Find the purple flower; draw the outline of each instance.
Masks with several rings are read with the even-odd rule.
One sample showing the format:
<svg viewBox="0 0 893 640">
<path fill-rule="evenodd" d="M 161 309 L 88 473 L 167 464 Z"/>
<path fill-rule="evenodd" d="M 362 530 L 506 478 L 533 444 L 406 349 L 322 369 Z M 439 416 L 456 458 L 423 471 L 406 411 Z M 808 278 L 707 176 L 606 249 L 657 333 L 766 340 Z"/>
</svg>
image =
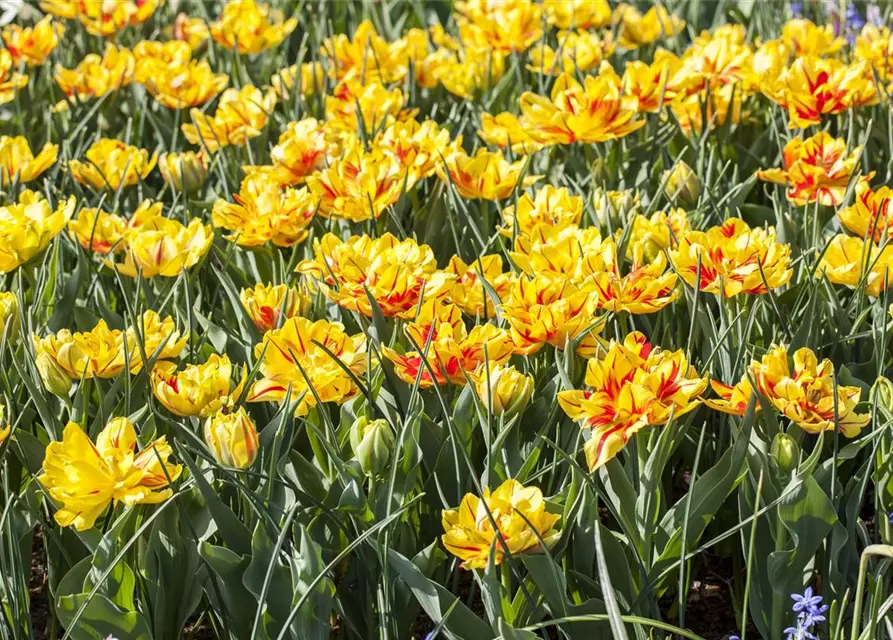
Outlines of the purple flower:
<svg viewBox="0 0 893 640">
<path fill-rule="evenodd" d="M 432 631 L 425 636 L 424 640 L 435 640 L 436 636 L 434 631 Z"/>
<path fill-rule="evenodd" d="M 880 26 L 882 23 L 882 13 L 879 5 L 873 3 L 868 5 L 866 9 L 866 21 L 876 26 Z"/>
<path fill-rule="evenodd" d="M 802 17 L 803 13 L 803 2 L 795 1 L 790 3 L 789 7 L 789 11 L 792 18 L 798 18 Z"/>
<path fill-rule="evenodd" d="M 847 40 L 851 46 L 855 43 L 856 37 L 865 25 L 866 21 L 859 12 L 855 4 L 848 4 L 846 10 L 846 34 Z"/>
<path fill-rule="evenodd" d="M 807 587 L 802 595 L 798 594 L 792 594 L 791 597 L 795 603 L 792 608 L 795 613 L 799 613 L 805 611 L 810 613 L 817 607 L 821 605 L 823 599 L 822 596 L 817 595 L 813 595 L 813 591 L 811 587 Z"/>
<path fill-rule="evenodd" d="M 893 512 L 891 512 L 888 518 L 889 523 L 892 525 L 893 525 Z"/>
</svg>

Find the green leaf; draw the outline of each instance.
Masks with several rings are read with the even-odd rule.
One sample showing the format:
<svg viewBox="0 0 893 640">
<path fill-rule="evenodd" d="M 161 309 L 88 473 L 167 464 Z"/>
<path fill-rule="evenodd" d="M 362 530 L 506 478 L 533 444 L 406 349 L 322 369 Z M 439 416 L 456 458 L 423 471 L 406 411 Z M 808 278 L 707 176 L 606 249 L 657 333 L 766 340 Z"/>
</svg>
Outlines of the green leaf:
<svg viewBox="0 0 893 640">
<path fill-rule="evenodd" d="M 124 639 L 148 639 L 154 637 L 146 620 L 140 613 L 123 610 L 106 597 L 97 593 L 92 597 L 81 615 L 76 627 L 70 630 L 70 637 L 76 640 L 104 640 L 109 636 Z M 67 628 L 77 612 L 89 598 L 89 592 L 75 595 L 65 596 L 58 598 L 56 612 L 63 627 Z"/>
<path fill-rule="evenodd" d="M 443 622 L 443 626 L 456 636 L 462 640 L 479 640 L 483 638 L 492 638 L 493 634 L 492 629 L 455 596 L 442 586 L 424 576 L 417 566 L 395 550 L 389 548 L 387 557 L 389 566 L 394 570 L 410 589 L 426 613 L 436 625 Z"/>
</svg>

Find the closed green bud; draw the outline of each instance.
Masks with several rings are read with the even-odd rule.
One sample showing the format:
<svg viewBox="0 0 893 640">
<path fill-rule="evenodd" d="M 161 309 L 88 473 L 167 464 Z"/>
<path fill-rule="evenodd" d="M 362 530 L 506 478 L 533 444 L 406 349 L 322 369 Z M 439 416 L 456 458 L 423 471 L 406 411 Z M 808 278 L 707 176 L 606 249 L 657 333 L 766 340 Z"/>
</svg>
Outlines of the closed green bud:
<svg viewBox="0 0 893 640">
<path fill-rule="evenodd" d="M 387 421 L 382 419 L 370 420 L 364 416 L 354 421 L 350 431 L 350 441 L 353 452 L 358 461 L 363 472 L 368 475 L 373 476 L 380 474 L 387 466 L 395 445 L 395 437 Z"/>
<path fill-rule="evenodd" d="M 876 398 L 879 405 L 885 408 L 889 411 L 893 412 L 893 382 L 881 375 L 876 381 L 870 397 L 872 398 Z"/>
<path fill-rule="evenodd" d="M 777 466 L 781 470 L 785 473 L 791 473 L 799 464 L 800 453 L 799 447 L 795 440 L 786 434 L 783 433 L 776 436 L 772 443 L 770 450 L 770 455 Z"/>
<path fill-rule="evenodd" d="M 701 191 L 701 184 L 697 176 L 690 166 L 680 160 L 672 169 L 665 171 L 662 175 L 662 180 L 665 185 L 666 192 L 670 198 L 678 205 L 683 206 L 696 204 L 699 198 Z"/>
<path fill-rule="evenodd" d="M 45 353 L 38 353 L 36 360 L 36 366 L 44 385 L 49 392 L 61 397 L 67 397 L 73 383 L 71 379 L 57 363 Z"/>
</svg>

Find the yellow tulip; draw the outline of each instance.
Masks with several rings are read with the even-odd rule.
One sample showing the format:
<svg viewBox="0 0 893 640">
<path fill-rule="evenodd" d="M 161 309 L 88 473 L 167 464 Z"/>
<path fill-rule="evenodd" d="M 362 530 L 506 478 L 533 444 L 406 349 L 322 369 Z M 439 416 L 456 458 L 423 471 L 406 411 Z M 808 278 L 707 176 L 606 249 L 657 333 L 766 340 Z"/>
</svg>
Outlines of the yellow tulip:
<svg viewBox="0 0 893 640">
<path fill-rule="evenodd" d="M 240 89 L 228 88 L 220 95 L 215 115 L 209 116 L 194 107 L 190 112 L 192 123 L 181 124 L 181 130 L 190 143 L 202 146 L 210 152 L 215 152 L 221 147 L 230 145 L 244 146 L 248 140 L 259 135 L 266 125 L 276 101 L 275 95 L 271 93 L 266 96 L 257 88 L 251 85 L 245 85 Z"/>
<path fill-rule="evenodd" d="M 16 181 L 21 183 L 30 182 L 43 173 L 56 162 L 58 154 L 58 145 L 47 142 L 37 156 L 33 154 L 26 138 L 19 136 L 15 137 L 3 136 L 0 139 L 0 186 L 5 188 L 12 182 Z"/>
<path fill-rule="evenodd" d="M 70 101 L 76 99 L 81 102 L 102 97 L 132 82 L 135 68 L 135 58 L 129 49 L 108 43 L 102 56 L 93 53 L 86 55 L 76 68 L 70 70 L 57 64 L 55 72 L 55 79 L 60 88 Z"/>
<path fill-rule="evenodd" d="M 890 233 L 889 229 L 893 219 L 893 191 L 890 187 L 884 186 L 877 190 L 873 190 L 870 186 L 868 178 L 863 178 L 856 183 L 854 204 L 839 211 L 837 215 L 841 223 L 846 229 L 863 238 L 872 237 L 876 243 L 888 237 Z"/>
<path fill-rule="evenodd" d="M 385 316 L 414 317 L 419 299 L 433 300 L 447 295 L 452 287 L 453 276 L 437 271 L 436 260 L 430 246 L 417 244 L 412 238 L 400 241 L 388 233 L 374 239 L 364 235 L 343 240 L 330 233 L 314 243 L 314 258 L 298 264 L 296 271 L 312 278 L 332 301 L 345 308 L 372 317 L 372 309 L 368 295 L 374 299 Z"/>
<path fill-rule="evenodd" d="M 543 6 L 548 23 L 560 29 L 596 29 L 609 26 L 612 18 L 611 9 L 607 0 L 545 0 Z"/>
<path fill-rule="evenodd" d="M 839 429 L 842 434 L 851 438 L 857 436 L 870 420 L 870 414 L 855 413 L 862 392 L 858 387 L 837 385 L 835 399 L 834 364 L 826 358 L 819 363 L 815 354 L 808 348 L 798 349 L 793 355 L 794 368 L 792 372 L 789 366 L 787 349 L 781 345 L 770 350 L 760 361 L 752 364 L 754 375 L 761 393 L 771 402 L 773 406 L 805 431 L 812 433 Z"/>
<path fill-rule="evenodd" d="M 569 193 L 568 188 L 545 185 L 536 191 L 533 196 L 525 192 L 521 194 L 516 205 L 508 205 L 502 209 L 503 226 L 498 229 L 503 236 L 513 237 L 516 225 L 518 235 L 529 235 L 540 224 L 561 230 L 571 226 L 578 226 L 582 218 L 584 205 L 583 198 Z"/>
<path fill-rule="evenodd" d="M 654 61 L 650 64 L 638 60 L 627 62 L 622 78 L 620 82 L 625 97 L 634 99 L 636 110 L 641 113 L 657 113 L 664 107 L 670 104 L 682 87 L 673 86 L 669 84 L 670 78 L 674 77 L 683 64 L 681 60 L 674 55 L 664 50 L 658 50 L 654 56 Z"/>
<path fill-rule="evenodd" d="M 530 0 L 505 0 L 501 2 L 492 2 L 488 0 L 465 0 L 455 3 L 456 16 L 461 38 L 467 46 L 492 49 L 501 53 L 522 52 L 539 40 L 543 32 L 542 6 Z"/>
<path fill-rule="evenodd" d="M 304 287 L 288 286 L 284 284 L 278 285 L 266 285 L 261 283 L 252 288 L 241 289 L 240 298 L 243 306 L 254 324 L 261 333 L 278 328 L 282 319 L 287 319 L 297 316 L 306 316 L 309 311 L 312 300 Z"/>
<path fill-rule="evenodd" d="M 558 37 L 559 47 L 558 51 L 547 45 L 533 47 L 529 53 L 531 62 L 527 68 L 536 73 L 542 73 L 556 76 L 562 73 L 568 73 L 572 74 L 577 70 L 582 72 L 599 68 L 603 61 L 613 53 L 614 49 L 613 41 L 608 33 L 604 38 L 595 33 L 581 29 L 577 31 L 559 32 Z"/>
<path fill-rule="evenodd" d="M 211 100 L 225 88 L 230 78 L 225 74 L 215 74 L 206 60 L 193 60 L 185 64 L 170 67 L 160 62 L 149 63 L 143 72 L 146 76 L 142 81 L 149 93 L 161 104 L 171 109 L 181 109 L 199 106 Z"/>
<path fill-rule="evenodd" d="M 186 417 L 208 417 L 224 408 L 231 407 L 240 397 L 247 373 L 243 372 L 242 380 L 236 384 L 233 380 L 233 367 L 228 357 L 212 354 L 204 364 L 190 365 L 178 371 L 175 363 L 168 361 L 158 362 L 152 371 L 151 378 L 153 392 L 157 400 L 173 414 Z"/>
<path fill-rule="evenodd" d="M 640 192 L 631 189 L 619 190 L 607 190 L 597 186 L 593 191 L 593 204 L 597 220 L 600 226 L 614 228 L 623 227 L 628 219 L 639 211 L 641 204 Z"/>
<path fill-rule="evenodd" d="M 115 0 L 111 2 L 103 0 L 85 0 L 78 2 L 69 2 L 65 0 L 42 0 L 40 5 L 43 10 L 56 16 L 69 19 L 76 19 L 83 25 L 90 34 L 105 37 L 113 37 L 126 27 L 140 24 L 151 18 L 160 4 L 160 0 Z"/>
<path fill-rule="evenodd" d="M 0 273 L 8 273 L 43 252 L 54 238 L 62 231 L 73 213 L 76 203 L 74 195 L 59 203 L 55 210 L 41 194 L 25 189 L 20 195 L 18 202 L 0 207 Z"/>
<path fill-rule="evenodd" d="M 454 95 L 466 99 L 478 98 L 486 90 L 492 90 L 505 74 L 505 54 L 491 49 L 477 48 L 467 48 L 458 52 L 448 51 L 441 49 L 426 60 L 434 85 L 438 82 L 448 91 Z"/>
<path fill-rule="evenodd" d="M 303 241 L 309 234 L 308 228 L 319 205 L 312 193 L 305 187 L 298 189 L 280 186 L 276 180 L 268 174 L 254 173 L 248 175 L 241 184 L 239 194 L 235 197 L 236 203 L 219 200 L 215 202 L 212 212 L 212 221 L 215 227 L 226 229 L 232 232 L 227 239 L 242 246 L 255 247 L 271 242 L 276 246 L 289 247 Z"/>
<path fill-rule="evenodd" d="M 835 206 L 842 204 L 850 179 L 859 157 L 860 147 L 856 147 L 848 154 L 845 139 L 835 139 L 825 132 L 820 132 L 806 139 L 793 138 L 785 146 L 783 153 L 784 169 L 759 170 L 756 175 L 759 179 L 790 186 L 785 196 L 793 204 L 799 206 L 817 202 L 824 205 Z"/>
<path fill-rule="evenodd" d="M 135 63 L 134 74 L 134 80 L 142 85 L 157 79 L 157 76 L 164 74 L 170 69 L 185 67 L 192 61 L 192 50 L 186 42 L 175 40 L 162 41 L 150 40 L 144 40 L 137 43 L 132 50 Z"/>
<path fill-rule="evenodd" d="M 15 99 L 17 92 L 28 84 L 29 76 L 15 71 L 15 63 L 10 53 L 6 48 L 0 49 L 0 104 L 5 104 Z"/>
<path fill-rule="evenodd" d="M 434 175 L 437 165 L 443 162 L 443 157 L 447 156 L 455 145 L 461 144 L 461 136 L 455 143 L 451 141 L 449 133 L 446 129 L 441 129 L 435 121 L 429 120 L 420 123 L 414 119 L 395 122 L 385 129 L 375 140 L 375 147 L 383 153 L 396 159 L 407 175 L 407 189 L 417 181 Z"/>
<path fill-rule="evenodd" d="M 458 308 L 433 300 L 424 304 L 415 321 L 406 325 L 405 330 L 415 346 L 403 354 L 388 347 L 382 347 L 384 355 L 394 363 L 396 376 L 411 386 L 418 380 L 421 388 L 450 383 L 463 386 L 479 366 L 486 361 L 503 362 L 511 356 L 513 349 L 511 338 L 507 332 L 489 323 L 478 325 L 467 331 Z"/>
<path fill-rule="evenodd" d="M 225 6 L 217 21 L 210 24 L 210 32 L 215 41 L 230 50 L 237 50 L 242 54 L 255 54 L 280 44 L 297 26 L 297 18 L 283 19 L 281 12 L 273 10 L 263 4 L 259 4 L 252 0 L 230 0 Z"/>
<path fill-rule="evenodd" d="M 85 249 L 105 256 L 111 251 L 122 251 L 126 249 L 125 238 L 134 231 L 153 219 L 161 216 L 163 204 L 146 199 L 140 204 L 129 220 L 116 214 L 112 214 L 100 209 L 92 208 L 85 208 L 80 210 L 77 219 L 70 221 L 68 225 L 69 233 Z"/>
<path fill-rule="evenodd" d="M 561 516 L 547 512 L 542 492 L 536 487 L 525 487 L 516 480 L 508 480 L 491 493 L 489 489 L 485 487 L 482 499 L 473 494 L 465 494 L 459 509 L 442 511 L 442 522 L 445 533 L 442 538 L 443 544 L 450 553 L 463 560 L 462 567 L 466 569 L 484 568 L 488 565 L 491 553 L 495 564 L 501 564 L 506 556 L 506 547 L 513 557 L 520 554 L 542 552 L 540 540 L 549 548 L 562 536 L 555 527 Z"/>
<path fill-rule="evenodd" d="M 93 143 L 85 153 L 86 161 L 70 160 L 68 164 L 72 176 L 79 182 L 97 190 L 108 189 L 115 191 L 122 186 L 132 186 L 145 179 L 155 166 L 157 159 L 157 152 L 150 157 L 148 151 L 122 142 L 116 139 L 102 138 Z"/>
<path fill-rule="evenodd" d="M 640 332 L 632 332 L 621 342 L 612 341 L 604 355 L 588 362 L 585 384 L 592 390 L 572 390 L 559 392 L 558 401 L 563 410 L 573 419 L 583 422 L 583 426 L 592 430 L 591 436 L 583 446 L 590 470 L 594 471 L 616 456 L 634 434 L 647 425 L 664 425 L 672 417 L 676 418 L 696 408 L 708 383 L 688 362 L 683 351 L 667 352 L 652 346 Z"/>
<path fill-rule="evenodd" d="M 446 157 L 445 161 L 437 164 L 436 169 L 438 175 L 444 183 L 452 184 L 463 198 L 474 199 L 501 200 L 510 196 L 515 189 L 521 190 L 537 181 L 542 176 L 520 176 L 527 162 L 522 159 L 513 163 L 506 160 L 501 152 L 491 152 L 483 148 L 479 149 L 474 156 L 470 156 L 458 146 Z"/>
<path fill-rule="evenodd" d="M 6 49 L 11 54 L 14 64 L 21 60 L 30 66 L 38 66 L 44 63 L 63 37 L 65 32 L 65 25 L 59 22 L 54 22 L 53 16 L 47 15 L 31 27 L 24 27 L 14 24 L 9 24 L 3 27 L 2 38 Z"/>
<path fill-rule="evenodd" d="M 613 270 L 613 247 L 605 244 L 597 228 L 589 227 L 584 229 L 574 226 L 559 228 L 541 224 L 525 235 L 520 235 L 516 238 L 514 251 L 508 252 L 512 262 L 527 275 L 547 275 L 553 277 L 562 277 L 578 282 L 596 270 Z M 598 268 L 594 264 L 595 260 L 599 262 Z M 612 255 L 604 255 L 605 251 Z"/>
<path fill-rule="evenodd" d="M 717 381 L 711 380 L 710 384 L 719 399 L 708 399 L 704 401 L 707 406 L 716 410 L 733 415 L 744 416 L 753 393 L 753 385 L 746 374 L 738 383 L 733 386 L 726 385 Z M 758 401 L 755 406 L 756 410 L 761 409 Z"/>
<path fill-rule="evenodd" d="M 782 42 L 791 55 L 796 58 L 814 55 L 836 55 L 846 43 L 846 39 L 841 36 L 835 37 L 833 25 L 829 24 L 818 26 L 808 19 L 797 18 L 787 21 L 782 28 Z"/>
<path fill-rule="evenodd" d="M 186 42 L 193 51 L 200 48 L 210 37 L 210 30 L 208 25 L 201 17 L 191 17 L 187 14 L 181 11 L 175 18 L 173 29 L 173 36 L 175 40 Z"/>
<path fill-rule="evenodd" d="M 740 122 L 742 117 L 742 91 L 734 84 L 727 84 L 716 88 L 704 90 L 686 97 L 680 97 L 672 101 L 669 105 L 682 130 L 686 135 L 699 134 L 706 130 L 712 130 L 727 123 L 736 124 Z M 704 118 L 706 110 L 706 122 Z"/>
<path fill-rule="evenodd" d="M 58 370 L 62 371 L 72 380 L 99 378 L 114 378 L 126 369 L 123 332 L 109 329 L 104 320 L 100 320 L 91 331 L 73 333 L 67 329 L 63 329 L 42 339 L 37 335 L 32 336 L 38 361 L 43 357 L 48 358 L 44 363 L 43 368 L 47 375 L 43 376 L 46 387 L 52 391 L 54 386 L 60 386 L 54 381 Z"/>
<path fill-rule="evenodd" d="M 343 155 L 329 166 L 307 177 L 307 188 L 318 203 L 318 214 L 326 218 L 341 218 L 355 222 L 376 219 L 390 206 L 398 202 L 404 191 L 414 186 L 408 170 L 395 156 L 385 153 L 377 146 L 367 152 L 358 140 L 346 150 Z"/>
<path fill-rule="evenodd" d="M 212 454 L 219 464 L 228 467 L 240 469 L 247 469 L 253 464 L 257 456 L 259 448 L 259 442 L 257 430 L 255 424 L 243 407 L 239 407 L 235 412 L 220 411 L 208 417 L 204 426 L 204 439 Z"/>
<path fill-rule="evenodd" d="M 837 114 L 853 108 L 877 104 L 880 99 L 868 63 L 858 62 L 848 65 L 836 59 L 811 56 L 798 58 L 776 78 L 760 85 L 765 95 L 788 111 L 790 128 L 802 128 L 821 124 L 823 116 Z"/>
<path fill-rule="evenodd" d="M 507 298 L 516 278 L 512 272 L 503 272 L 502 257 L 497 254 L 481 256 L 470 264 L 465 263 L 459 256 L 453 255 L 444 273 L 455 275 L 455 283 L 446 299 L 455 304 L 472 317 L 494 317 L 496 311 L 493 298 L 487 288 L 492 289 L 498 299 L 497 304 Z"/>
<path fill-rule="evenodd" d="M 325 111 L 327 126 L 334 132 L 344 135 L 354 136 L 361 130 L 370 137 L 395 121 L 412 115 L 414 111 L 404 111 L 405 98 L 400 88 L 388 89 L 377 83 L 363 85 L 351 80 L 344 80 L 325 99 Z"/>
<path fill-rule="evenodd" d="M 174 277 L 197 264 L 210 249 L 213 242 L 213 234 L 211 225 L 202 223 L 200 219 L 194 218 L 185 226 L 177 220 L 157 216 L 127 233 L 125 245 L 126 252 L 124 262 L 117 262 L 112 259 L 105 259 L 106 265 L 129 277 L 137 277 L 150 278 L 155 276 Z"/>
<path fill-rule="evenodd" d="M 655 213 L 649 218 L 640 214 L 635 216 L 632 220 L 632 225 L 627 241 L 627 256 L 631 258 L 634 266 L 639 266 L 653 261 L 666 250 L 678 246 L 679 241 L 692 229 L 685 209 L 672 209 L 669 213 L 661 211 Z M 618 230 L 614 235 L 621 239 L 624 231 Z"/>
<path fill-rule="evenodd" d="M 401 58 L 401 46 L 399 42 L 389 43 L 378 34 L 372 22 L 364 19 L 357 27 L 352 35 L 339 34 L 326 38 L 320 48 L 320 53 L 330 60 L 333 75 L 338 81 L 348 77 L 354 78 L 362 84 L 375 83 L 389 84 L 401 81 L 407 73 L 407 65 Z"/>
<path fill-rule="evenodd" d="M 822 255 L 815 272 L 817 278 L 827 277 L 828 281 L 834 284 L 841 284 L 853 288 L 864 288 L 867 294 L 873 297 L 879 297 L 882 293 L 893 281 L 893 245 L 885 244 L 882 249 L 869 240 L 838 234 L 831 241 Z"/>
<path fill-rule="evenodd" d="M 657 312 L 677 298 L 676 283 L 678 274 L 667 270 L 667 260 L 664 252 L 659 252 L 649 263 L 636 266 L 627 273 L 621 274 L 616 256 L 609 264 L 599 265 L 579 283 L 582 288 L 595 290 L 598 294 L 598 308 L 616 313 L 647 314 Z M 603 250 L 616 255 L 616 249 L 613 239 L 606 239 Z"/>
<path fill-rule="evenodd" d="M 255 346 L 255 356 L 260 359 L 261 378 L 254 383 L 247 395 L 247 402 L 284 402 L 290 388 L 290 401 L 298 401 L 296 415 L 305 416 L 319 401 L 342 403 L 356 396 L 359 390 L 343 367 L 347 367 L 355 376 L 363 376 L 367 366 L 365 334 L 348 335 L 340 323 L 321 320 L 315 322 L 301 317 L 293 317 L 286 321 L 281 328 L 268 331 L 264 336 L 263 342 Z"/>
<path fill-rule="evenodd" d="M 595 76 L 586 76 L 582 85 L 571 74 L 563 73 L 554 84 L 549 97 L 541 96 L 531 92 L 523 93 L 520 100 L 521 126 L 536 141 L 546 145 L 581 143 L 596 143 L 621 138 L 645 125 L 644 120 L 638 119 L 636 100 L 623 96 L 620 81 L 612 71 Z"/>
<path fill-rule="evenodd" d="M 124 371 L 129 363 L 131 373 L 137 374 L 143 367 L 143 353 L 149 358 L 160 360 L 177 357 L 185 345 L 187 337 L 181 338 L 171 318 L 161 319 L 156 312 L 150 310 L 141 315 L 138 334 L 132 326 L 124 331 L 109 328 L 103 319 L 90 331 L 72 333 L 68 328 L 42 338 L 35 334 L 33 340 L 38 362 L 44 354 L 51 362 L 44 362 L 44 368 L 49 374 L 55 371 L 54 364 L 73 380 L 115 377 Z"/>
<path fill-rule="evenodd" d="M 612 21 L 617 25 L 618 45 L 625 49 L 636 49 L 650 44 L 661 38 L 668 38 L 676 35 L 682 31 L 685 26 L 685 21 L 672 14 L 661 4 L 656 4 L 643 15 L 633 7 L 622 2 L 614 10 Z"/>
<path fill-rule="evenodd" d="M 536 383 L 532 376 L 523 374 L 512 366 L 496 363 L 491 360 L 487 365 L 482 365 L 476 373 L 472 376 L 478 396 L 487 411 L 496 416 L 504 415 L 509 417 L 522 412 L 530 400 Z"/>
<path fill-rule="evenodd" d="M 289 122 L 285 130 L 280 136 L 277 144 L 270 153 L 274 174 L 279 183 L 285 185 L 301 184 L 309 175 L 322 168 L 327 162 L 334 160 L 338 149 L 331 133 L 327 129 L 326 125 L 313 118 L 306 118 L 297 122 Z"/>
<path fill-rule="evenodd" d="M 507 301 L 500 306 L 509 326 L 516 353 L 527 355 L 537 352 L 546 344 L 550 344 L 562 350 L 570 340 L 578 340 L 578 352 L 585 354 L 592 353 L 597 345 L 597 337 L 604 323 L 604 319 L 597 316 L 597 294 L 578 288 L 565 279 L 540 275 L 532 277 L 519 277 Z"/>
<path fill-rule="evenodd" d="M 893 31 L 887 26 L 877 26 L 866 23 L 857 39 L 853 52 L 855 60 L 864 62 L 869 65 L 878 78 L 882 87 L 889 93 L 893 89 L 890 85 L 893 80 L 893 39 Z"/>
<path fill-rule="evenodd" d="M 55 520 L 61 527 L 74 526 L 79 532 L 91 529 L 97 520 L 110 504 L 122 503 L 128 507 L 140 504 L 157 504 L 170 498 L 172 494 L 169 484 L 180 476 L 182 468 L 167 461 L 173 451 L 163 435 L 141 451 L 136 451 L 137 437 L 133 424 L 126 418 L 113 418 L 100 433 L 95 445 L 76 423 L 71 422 L 64 428 L 62 441 L 53 441 L 47 446 L 42 473 L 37 479 L 47 490 L 51 498 L 62 506 L 55 512 Z"/>
<path fill-rule="evenodd" d="M 173 359 L 178 357 L 187 343 L 188 335 L 181 336 L 171 316 L 162 319 L 155 310 L 147 310 L 140 317 L 138 327 L 132 326 L 127 328 L 122 335 L 123 343 L 129 355 L 130 371 L 134 375 L 140 372 L 147 360 L 157 362 L 167 359 Z"/>
<path fill-rule="evenodd" d="M 738 218 L 730 218 L 720 226 L 714 227 L 705 232 L 691 231 L 681 238 L 677 247 L 670 250 L 669 255 L 676 271 L 689 285 L 698 287 L 703 291 L 730 297 L 742 293 L 761 294 L 784 285 L 791 279 L 793 271 L 790 267 L 791 246 L 776 241 L 774 230 L 750 229 L 744 221 Z"/>
<path fill-rule="evenodd" d="M 476 133 L 486 144 L 504 149 L 510 147 L 514 154 L 522 156 L 534 153 L 546 146 L 542 143 L 535 141 L 522 124 L 517 116 L 509 112 L 504 112 L 494 116 L 488 113 L 481 113 L 481 129 Z"/>
</svg>

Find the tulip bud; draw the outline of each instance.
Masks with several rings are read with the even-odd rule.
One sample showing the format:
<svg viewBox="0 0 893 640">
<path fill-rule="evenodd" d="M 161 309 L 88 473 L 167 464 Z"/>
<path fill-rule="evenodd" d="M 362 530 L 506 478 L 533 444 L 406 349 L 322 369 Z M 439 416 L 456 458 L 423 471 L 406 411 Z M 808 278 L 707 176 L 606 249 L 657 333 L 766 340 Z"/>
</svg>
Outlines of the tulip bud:
<svg viewBox="0 0 893 640">
<path fill-rule="evenodd" d="M 881 375 L 876 381 L 870 397 L 872 398 L 876 398 L 879 405 L 885 408 L 889 411 L 893 412 L 893 382 Z"/>
<path fill-rule="evenodd" d="M 799 447 L 794 439 L 787 434 L 781 433 L 776 436 L 772 443 L 770 450 L 770 456 L 781 471 L 788 474 L 798 466 L 800 456 Z"/>
<path fill-rule="evenodd" d="M 601 185 L 606 184 L 611 177 L 611 173 L 608 168 L 606 162 L 601 158 L 596 158 L 592 163 L 590 167 L 592 182 L 593 185 Z"/>
<path fill-rule="evenodd" d="M 159 167 L 164 179 L 170 183 L 174 189 L 188 193 L 193 193 L 199 190 L 204 183 L 208 172 L 208 166 L 203 152 L 190 152 L 163 154 L 160 159 Z"/>
<path fill-rule="evenodd" d="M 670 198 L 678 205 L 693 205 L 697 203 L 701 190 L 701 185 L 699 180 L 692 168 L 683 161 L 679 161 L 672 169 L 663 172 L 661 180 L 665 185 L 666 192 Z"/>
<path fill-rule="evenodd" d="M 257 456 L 259 444 L 255 424 L 245 411 L 244 407 L 240 407 L 235 412 L 231 413 L 218 412 L 207 419 L 204 428 L 204 438 L 215 459 L 222 465 L 240 469 L 246 469 L 252 465 Z"/>
<path fill-rule="evenodd" d="M 631 190 L 613 191 L 596 188 L 593 194 L 593 202 L 596 215 L 600 225 L 604 227 L 621 228 L 631 213 L 638 208 L 640 201 L 638 193 Z"/>
<path fill-rule="evenodd" d="M 17 299 L 14 293 L 10 292 L 0 292 L 0 339 L 4 335 L 10 337 L 14 336 L 18 327 L 17 306 Z"/>
<path fill-rule="evenodd" d="M 505 366 L 491 363 L 489 370 L 485 369 L 475 375 L 476 389 L 479 397 L 485 408 L 488 408 L 493 415 L 503 415 L 510 417 L 523 411 L 529 402 L 534 388 L 534 381 L 532 377 L 521 373 L 512 366 Z"/>
<path fill-rule="evenodd" d="M 37 355 L 36 364 L 38 371 L 46 389 L 50 392 L 61 397 L 67 397 L 73 383 L 71 379 L 59 365 L 46 353 L 41 352 Z"/>
<path fill-rule="evenodd" d="M 371 476 L 379 474 L 386 468 L 395 445 L 395 437 L 388 423 L 382 419 L 370 420 L 364 416 L 354 421 L 350 431 L 350 440 L 352 449 L 364 473 Z"/>
</svg>

